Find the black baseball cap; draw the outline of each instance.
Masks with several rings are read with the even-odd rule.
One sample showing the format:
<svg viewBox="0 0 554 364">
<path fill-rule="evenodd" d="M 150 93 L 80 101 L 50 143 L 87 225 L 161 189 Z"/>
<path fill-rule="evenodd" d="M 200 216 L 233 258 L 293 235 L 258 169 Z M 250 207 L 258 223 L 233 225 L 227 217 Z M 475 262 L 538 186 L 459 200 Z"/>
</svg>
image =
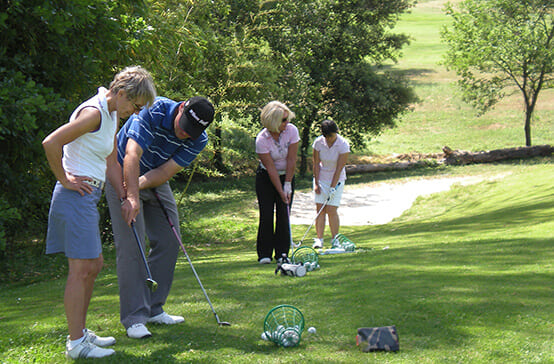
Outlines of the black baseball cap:
<svg viewBox="0 0 554 364">
<path fill-rule="evenodd" d="M 179 126 L 193 139 L 197 139 L 213 120 L 214 116 L 214 107 L 205 97 L 195 96 L 186 101 L 185 102 L 183 113 L 179 121 Z"/>
</svg>

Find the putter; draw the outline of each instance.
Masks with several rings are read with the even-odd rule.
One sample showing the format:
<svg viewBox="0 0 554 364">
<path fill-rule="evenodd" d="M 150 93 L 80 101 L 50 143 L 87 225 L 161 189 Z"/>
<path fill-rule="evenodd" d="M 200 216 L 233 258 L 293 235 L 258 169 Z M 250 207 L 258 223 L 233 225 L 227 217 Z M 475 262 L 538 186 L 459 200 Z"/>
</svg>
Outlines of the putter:
<svg viewBox="0 0 554 364">
<path fill-rule="evenodd" d="M 328 196 L 324 202 L 322 206 L 315 216 L 307 230 L 302 238 L 298 244 L 294 244 L 293 242 L 293 247 L 296 248 L 300 247 L 311 228 L 314 224 L 318 217 L 321 213 L 329 201 L 330 200 L 330 196 Z M 336 186 L 338 186 L 340 185 L 340 181 L 339 184 L 338 182 Z"/>
<path fill-rule="evenodd" d="M 224 321 L 220 321 L 220 320 L 209 298 L 193 265 L 191 260 L 188 255 L 180 237 L 165 208 L 156 190 L 153 189 L 154 194 L 164 214 L 167 219 L 170 226 L 182 250 L 185 255 L 196 278 L 213 313 L 216 319 L 218 325 L 223 326 L 232 326 L 229 322 Z"/>
<path fill-rule="evenodd" d="M 146 269 L 147 275 L 146 283 L 150 290 L 152 292 L 157 291 L 156 290 L 158 286 L 157 282 L 153 280 L 148 264 L 146 258 L 143 248 L 134 225 L 134 222 L 131 222 L 131 227 L 135 237 L 144 265 Z"/>
</svg>

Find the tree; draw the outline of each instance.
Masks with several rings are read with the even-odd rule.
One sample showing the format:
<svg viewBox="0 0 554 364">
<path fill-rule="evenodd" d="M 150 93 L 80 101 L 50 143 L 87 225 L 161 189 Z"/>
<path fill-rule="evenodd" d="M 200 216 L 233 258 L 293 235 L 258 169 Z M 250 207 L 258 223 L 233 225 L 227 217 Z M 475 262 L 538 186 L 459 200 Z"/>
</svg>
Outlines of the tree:
<svg viewBox="0 0 554 364">
<path fill-rule="evenodd" d="M 442 30 L 441 36 L 448 46 L 444 63 L 461 77 L 459 81 L 465 100 L 471 103 L 482 113 L 487 111 L 506 95 L 515 92 L 521 92 L 525 106 L 525 146 L 531 146 L 531 125 L 532 117 L 540 92 L 544 89 L 554 87 L 553 63 L 554 59 L 554 2 L 550 0 L 466 0 L 458 4 L 460 9 L 455 9 L 452 4 L 447 4 L 446 11 L 453 19 L 452 25 Z"/>
<path fill-rule="evenodd" d="M 216 170 L 224 174 L 229 172 L 228 164 L 233 164 L 230 160 L 225 161 L 223 156 L 233 152 L 225 148 L 233 142 L 224 136 L 223 117 L 228 116 L 237 120 L 246 119 L 256 110 L 262 99 L 266 99 L 274 87 L 277 75 L 271 62 L 269 48 L 266 42 L 253 32 L 258 26 L 261 8 L 257 0 L 202 0 L 175 3 L 171 1 L 153 1 L 148 20 L 153 30 L 151 35 L 152 43 L 148 52 L 142 51 L 142 55 L 150 59 L 160 60 L 152 64 L 160 90 L 166 96 L 185 99 L 196 94 L 207 96 L 214 104 L 216 110 L 215 121 L 208 131 L 213 152 L 211 163 Z"/>
<path fill-rule="evenodd" d="M 0 178 L 1 184 L 0 193 L 0 257 L 7 244 L 15 239 L 16 232 L 44 232 L 45 224 L 54 178 L 48 167 L 41 143 L 42 139 L 58 126 L 66 122 L 73 107 L 95 92 L 95 88 L 100 85 L 107 85 L 113 78 L 114 71 L 130 63 L 134 48 L 138 46 L 136 37 L 142 27 L 139 2 L 133 1 L 78 0 L 54 1 L 32 0 L 8 0 L 0 4 Z"/>
<path fill-rule="evenodd" d="M 385 72 L 381 66 L 385 60 L 396 60 L 403 45 L 408 43 L 408 36 L 391 32 L 400 14 L 413 6 L 413 1 L 404 0 L 382 1 L 375 0 L 355 1 L 351 0 L 343 1 L 328 0 L 308 1 L 282 0 L 274 4 L 275 12 L 269 14 L 268 26 L 265 36 L 281 65 L 280 82 L 285 102 L 289 103 L 297 115 L 295 122 L 301 132 L 300 159 L 300 173 L 305 174 L 307 167 L 307 155 L 311 137 L 318 133 L 315 126 L 326 117 L 338 122 L 341 132 L 352 139 L 355 146 L 363 145 L 368 135 L 377 134 L 386 127 L 393 127 L 396 118 L 408 109 L 408 104 L 416 100 L 414 94 L 400 76 Z"/>
</svg>

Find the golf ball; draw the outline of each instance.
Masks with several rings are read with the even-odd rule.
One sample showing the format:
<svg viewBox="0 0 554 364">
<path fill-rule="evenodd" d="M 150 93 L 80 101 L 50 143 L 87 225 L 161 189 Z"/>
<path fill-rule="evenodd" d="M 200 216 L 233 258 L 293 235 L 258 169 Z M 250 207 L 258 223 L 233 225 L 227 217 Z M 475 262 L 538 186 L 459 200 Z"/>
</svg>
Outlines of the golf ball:
<svg viewBox="0 0 554 364">
<path fill-rule="evenodd" d="M 264 332 L 261 334 L 261 338 L 266 341 L 269 341 L 270 339 L 270 338 L 267 332 Z"/>
<path fill-rule="evenodd" d="M 298 344 L 300 340 L 299 334 L 294 329 L 290 328 L 289 328 L 284 331 L 280 341 L 282 346 L 285 347 L 290 347 L 294 346 Z"/>
<path fill-rule="evenodd" d="M 309 327 L 308 330 L 309 333 L 314 334 L 316 333 L 316 328 L 314 327 Z"/>
</svg>

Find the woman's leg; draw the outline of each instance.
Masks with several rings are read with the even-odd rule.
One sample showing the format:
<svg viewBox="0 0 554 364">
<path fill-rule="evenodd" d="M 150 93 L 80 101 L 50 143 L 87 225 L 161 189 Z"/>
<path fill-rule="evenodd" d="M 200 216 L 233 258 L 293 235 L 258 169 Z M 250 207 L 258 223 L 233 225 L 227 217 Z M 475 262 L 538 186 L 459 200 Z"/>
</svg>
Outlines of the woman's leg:
<svg viewBox="0 0 554 364">
<path fill-rule="evenodd" d="M 339 232 L 340 224 L 340 220 L 338 214 L 338 210 L 337 212 L 338 207 L 336 206 L 326 205 L 325 210 L 326 213 L 329 217 L 329 224 L 331 232 L 332 238 L 334 238 Z"/>
<path fill-rule="evenodd" d="M 268 175 L 264 170 L 258 169 L 256 176 L 256 191 L 259 208 L 259 223 L 257 237 L 257 250 L 258 260 L 265 258 L 271 259 L 275 242 L 274 241 L 274 228 L 275 190 Z"/>
<path fill-rule="evenodd" d="M 326 215 L 323 210 L 317 217 L 315 222 L 316 234 L 318 239 L 323 239 L 324 235 L 325 226 L 326 220 Z M 316 203 L 316 214 L 320 211 L 323 205 L 324 204 Z"/>
<path fill-rule="evenodd" d="M 64 296 L 64 303 L 69 332 L 70 340 L 76 340 L 83 336 L 83 331 L 86 326 L 86 316 L 94 285 L 95 280 L 102 267 L 103 261 L 102 254 L 100 257 L 95 259 L 74 259 L 68 258 L 69 271 Z"/>
</svg>

